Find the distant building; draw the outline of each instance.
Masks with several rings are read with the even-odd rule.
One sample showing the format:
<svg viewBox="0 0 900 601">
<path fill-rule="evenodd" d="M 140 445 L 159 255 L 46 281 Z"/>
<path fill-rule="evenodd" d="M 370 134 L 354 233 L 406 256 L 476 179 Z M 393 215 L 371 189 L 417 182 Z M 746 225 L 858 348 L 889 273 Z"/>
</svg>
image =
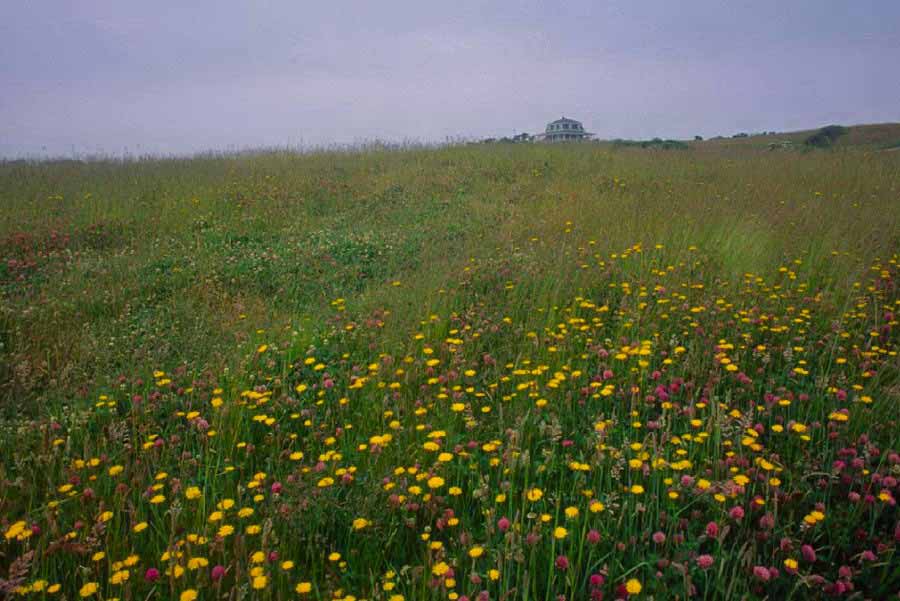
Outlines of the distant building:
<svg viewBox="0 0 900 601">
<path fill-rule="evenodd" d="M 547 125 L 544 133 L 534 136 L 539 140 L 550 142 L 581 141 L 590 139 L 594 134 L 585 131 L 581 122 L 564 117 L 552 122 Z"/>
</svg>

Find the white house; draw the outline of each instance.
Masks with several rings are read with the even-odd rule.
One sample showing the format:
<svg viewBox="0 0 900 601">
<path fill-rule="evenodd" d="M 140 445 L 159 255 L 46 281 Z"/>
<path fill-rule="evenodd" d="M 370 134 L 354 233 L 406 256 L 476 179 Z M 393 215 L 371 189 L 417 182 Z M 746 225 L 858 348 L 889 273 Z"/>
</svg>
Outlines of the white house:
<svg viewBox="0 0 900 601">
<path fill-rule="evenodd" d="M 594 134 L 585 131 L 581 122 L 564 117 L 552 122 L 547 125 L 544 133 L 535 135 L 536 139 L 551 142 L 581 141 L 590 139 Z"/>
</svg>

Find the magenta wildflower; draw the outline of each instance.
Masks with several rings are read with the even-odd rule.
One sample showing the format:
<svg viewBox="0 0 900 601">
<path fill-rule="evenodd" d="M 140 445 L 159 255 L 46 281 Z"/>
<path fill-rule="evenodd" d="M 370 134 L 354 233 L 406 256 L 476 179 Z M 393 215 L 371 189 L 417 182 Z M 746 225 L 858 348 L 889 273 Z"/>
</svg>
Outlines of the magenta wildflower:
<svg viewBox="0 0 900 601">
<path fill-rule="evenodd" d="M 809 545 L 801 545 L 801 554 L 804 560 L 810 563 L 814 563 L 816 560 L 816 553 L 813 547 Z"/>
</svg>

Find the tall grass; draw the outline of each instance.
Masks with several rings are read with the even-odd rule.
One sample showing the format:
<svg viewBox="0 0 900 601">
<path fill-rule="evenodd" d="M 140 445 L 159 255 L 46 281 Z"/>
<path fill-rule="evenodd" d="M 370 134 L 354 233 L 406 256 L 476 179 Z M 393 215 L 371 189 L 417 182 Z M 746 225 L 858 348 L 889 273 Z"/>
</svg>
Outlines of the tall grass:
<svg viewBox="0 0 900 601">
<path fill-rule="evenodd" d="M 856 590 L 875 599 L 900 585 L 896 567 L 898 446 L 896 334 L 900 155 L 849 149 L 820 153 L 651 152 L 584 145 L 511 145 L 296 155 L 284 152 L 125 162 L 0 165 L 0 362 L 4 416 L 0 441 L 1 590 L 43 596 L 54 583 L 68 597 L 288 599 L 300 594 L 319 599 L 592 599 L 647 595 L 710 598 L 803 598 Z"/>
<path fill-rule="evenodd" d="M 129 371 L 138 365 L 224 367 L 238 352 L 235 342 L 248 339 L 257 328 L 280 327 L 298 320 L 316 323 L 334 298 L 351 294 L 391 304 L 405 301 L 388 283 L 399 277 L 417 286 L 416 294 L 440 287 L 440 277 L 471 257 L 488 257 L 520 246 L 535 250 L 539 260 L 557 256 L 565 243 L 555 237 L 567 220 L 594 237 L 596 252 L 609 252 L 642 241 L 677 250 L 691 244 L 704 244 L 730 275 L 772 267 L 801 246 L 830 273 L 851 277 L 871 256 L 896 248 L 898 157 L 890 153 L 766 154 L 740 158 L 600 149 L 590 146 L 514 146 L 295 155 L 288 153 L 116 162 L 4 165 L 0 168 L 0 246 L 6 264 L 2 269 L 3 399 L 26 408 L 53 395 L 73 395 L 82 384 Z"/>
</svg>

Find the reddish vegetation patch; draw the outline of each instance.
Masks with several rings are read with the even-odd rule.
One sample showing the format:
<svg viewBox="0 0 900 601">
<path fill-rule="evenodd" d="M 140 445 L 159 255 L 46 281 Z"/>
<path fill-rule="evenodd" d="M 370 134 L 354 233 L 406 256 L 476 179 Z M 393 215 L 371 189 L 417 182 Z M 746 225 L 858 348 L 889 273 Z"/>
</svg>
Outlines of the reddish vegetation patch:
<svg viewBox="0 0 900 601">
<path fill-rule="evenodd" d="M 64 224 L 57 224 L 45 231 L 38 232 L 16 231 L 0 239 L 0 255 L 4 269 L 0 269 L 0 281 L 24 281 L 48 261 L 68 251 L 75 253 L 85 249 L 104 249 L 116 247 L 125 240 L 123 226 L 110 222 L 100 222 L 77 228 Z"/>
<path fill-rule="evenodd" d="M 12 233 L 0 241 L 0 253 L 2 253 L 5 270 L 0 271 L 0 276 L 3 280 L 14 281 L 22 281 L 37 269 L 39 264 L 48 254 L 61 251 L 69 246 L 71 236 L 54 229 L 44 235 L 37 235 L 22 231 Z"/>
</svg>

